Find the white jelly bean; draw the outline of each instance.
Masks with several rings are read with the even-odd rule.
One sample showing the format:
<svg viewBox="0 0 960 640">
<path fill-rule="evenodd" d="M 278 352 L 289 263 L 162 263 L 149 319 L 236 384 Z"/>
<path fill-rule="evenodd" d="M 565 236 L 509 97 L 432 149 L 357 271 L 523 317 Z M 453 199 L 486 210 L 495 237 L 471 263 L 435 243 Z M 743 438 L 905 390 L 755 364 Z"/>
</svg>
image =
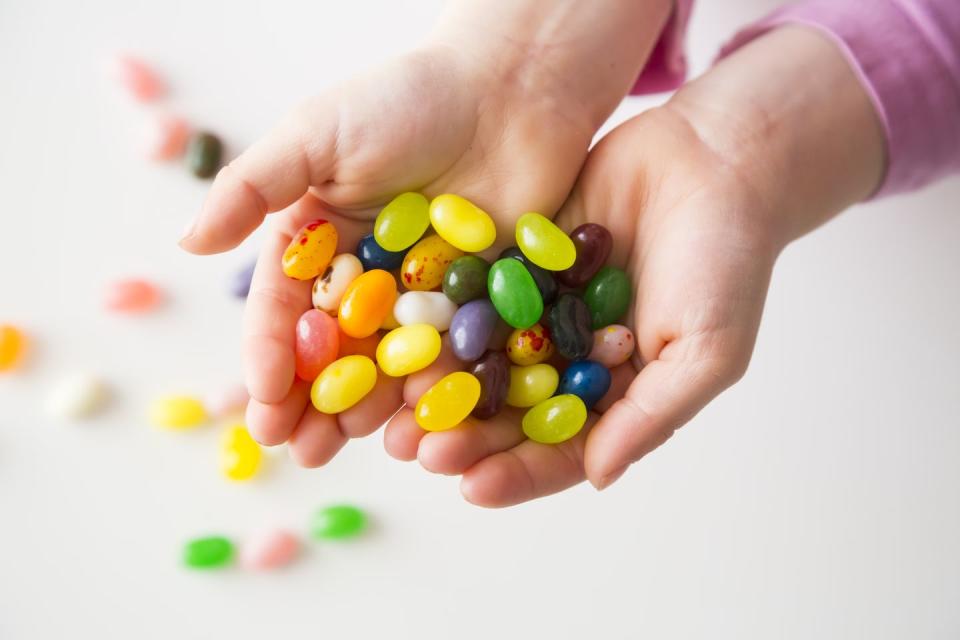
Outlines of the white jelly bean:
<svg viewBox="0 0 960 640">
<path fill-rule="evenodd" d="M 395 304 L 393 312 L 398 323 L 402 326 L 417 324 L 428 324 L 442 332 L 448 330 L 458 307 L 443 292 L 417 291 L 410 291 L 400 295 Z"/>
<path fill-rule="evenodd" d="M 361 262 L 355 255 L 344 253 L 334 257 L 327 267 L 314 282 L 312 297 L 313 304 L 316 309 L 336 315 L 342 297 L 348 286 L 364 272 Z"/>
<path fill-rule="evenodd" d="M 54 386 L 45 403 L 45 412 L 52 417 L 65 420 L 75 420 L 90 417 L 101 409 L 106 404 L 108 393 L 106 385 L 98 378 L 90 374 L 75 374 L 64 378 Z"/>
</svg>

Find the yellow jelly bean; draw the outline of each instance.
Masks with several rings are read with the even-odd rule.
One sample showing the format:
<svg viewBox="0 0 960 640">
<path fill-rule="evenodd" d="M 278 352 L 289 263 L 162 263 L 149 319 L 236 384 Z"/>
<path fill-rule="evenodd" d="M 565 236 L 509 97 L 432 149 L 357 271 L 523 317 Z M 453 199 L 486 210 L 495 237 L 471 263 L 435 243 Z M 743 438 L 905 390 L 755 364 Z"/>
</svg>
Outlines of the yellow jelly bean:
<svg viewBox="0 0 960 640">
<path fill-rule="evenodd" d="M 336 229 L 332 223 L 322 219 L 317 219 L 307 224 L 298 231 L 283 254 L 282 261 L 283 272 L 289 277 L 299 280 L 308 280 L 318 277 L 328 266 L 336 249 L 338 237 Z"/>
<path fill-rule="evenodd" d="M 522 428 L 525 435 L 531 440 L 546 444 L 554 444 L 566 441 L 575 436 L 584 426 L 587 416 L 587 409 L 582 399 L 575 395 L 565 394 L 550 398 L 536 405 L 525 414 L 522 420 Z"/>
<path fill-rule="evenodd" d="M 478 402 L 482 390 L 477 377 L 465 372 L 454 372 L 441 379 L 421 396 L 415 408 L 415 420 L 426 431 L 443 431 L 457 426 L 467 418 Z"/>
<path fill-rule="evenodd" d="M 17 366 L 25 350 L 26 342 L 26 337 L 19 329 L 11 325 L 0 325 L 0 372 L 11 370 Z"/>
<path fill-rule="evenodd" d="M 496 227 L 491 217 L 481 209 L 466 199 L 452 194 L 445 194 L 435 197 L 430 204 L 429 214 L 431 223 L 438 234 L 453 246 L 466 252 L 480 252 L 490 247 L 496 239 Z"/>
<path fill-rule="evenodd" d="M 448 266 L 455 260 L 463 255 L 461 251 L 438 235 L 431 235 L 417 242 L 406 255 L 401 267 L 401 277 L 403 285 L 410 290 L 425 291 L 434 290 L 440 286 Z"/>
<path fill-rule="evenodd" d="M 149 412 L 150 421 L 157 426 L 173 429 L 184 429 L 197 426 L 207 421 L 207 413 L 201 401 L 189 396 L 167 396 L 157 399 L 152 405 Z"/>
<path fill-rule="evenodd" d="M 262 451 L 260 445 L 252 438 L 244 425 L 236 425 L 229 428 L 224 432 L 221 444 L 220 460 L 222 473 L 229 479 L 237 481 L 247 480 L 254 476 L 260 468 L 262 457 Z"/>
<path fill-rule="evenodd" d="M 537 213 L 525 213 L 517 220 L 515 233 L 517 245 L 528 259 L 536 265 L 548 270 L 557 271 L 565 270 L 573 265 L 576 259 L 576 249 L 571 238 L 547 218 Z"/>
<path fill-rule="evenodd" d="M 398 252 L 406 249 L 418 241 L 430 224 L 429 213 L 429 202 L 423 195 L 413 192 L 407 192 L 398 196 L 385 206 L 376 219 L 374 230 L 374 236 L 378 245 L 387 251 Z"/>
<path fill-rule="evenodd" d="M 559 383 L 559 375 L 555 368 L 550 365 L 542 363 L 528 366 L 511 366 L 510 371 L 510 380 L 507 394 L 506 403 L 511 406 L 524 408 L 533 406 L 545 400 L 554 394 Z"/>
<path fill-rule="evenodd" d="M 395 377 L 405 376 L 425 368 L 435 361 L 441 351 L 441 338 L 436 328 L 427 324 L 414 324 L 400 327 L 387 333 L 383 338 L 377 348 L 377 362 L 385 374 Z"/>
<path fill-rule="evenodd" d="M 339 359 L 327 366 L 315 380 L 311 389 L 311 400 L 315 408 L 322 413 L 334 414 L 342 412 L 356 404 L 372 390 L 377 380 L 376 366 L 370 358 L 360 355 L 350 355 Z"/>
</svg>

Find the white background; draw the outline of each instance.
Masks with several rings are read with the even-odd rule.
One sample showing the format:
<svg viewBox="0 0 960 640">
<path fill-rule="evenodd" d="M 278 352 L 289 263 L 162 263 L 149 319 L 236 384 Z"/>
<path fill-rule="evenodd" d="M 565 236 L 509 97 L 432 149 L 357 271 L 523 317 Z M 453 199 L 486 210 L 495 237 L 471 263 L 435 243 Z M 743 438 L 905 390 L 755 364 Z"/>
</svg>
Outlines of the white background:
<svg viewBox="0 0 960 640">
<path fill-rule="evenodd" d="M 216 470 L 219 425 L 180 435 L 147 426 L 144 407 L 160 391 L 201 392 L 238 380 L 240 304 L 229 296 L 225 282 L 256 250 L 256 238 L 231 254 L 200 260 L 176 249 L 179 231 L 201 202 L 206 186 L 177 167 L 157 167 L 142 159 L 136 140 L 147 113 L 121 96 L 103 75 L 103 61 L 117 50 L 133 50 L 156 63 L 173 85 L 167 106 L 224 135 L 234 152 L 250 143 L 295 101 L 417 42 L 433 21 L 439 2 L 355 1 L 198 2 L 194 0 L 69 2 L 1 0 L 0 21 L 0 318 L 27 326 L 37 343 L 27 370 L 0 380 L 0 639 L 340 637 L 395 638 L 958 638 L 960 628 L 960 181 L 945 183 L 919 194 L 857 208 L 788 249 L 778 264 L 753 364 L 746 378 L 605 493 L 583 486 L 551 498 L 501 512 L 478 509 L 460 499 L 456 481 L 387 458 L 378 436 L 351 444 L 327 469 L 297 470 L 278 448 L 263 479 L 248 485 L 227 484 Z M 304 561 L 278 574 L 190 573 L 179 567 L 180 543 L 190 536 L 219 531 L 238 538 L 275 523 L 302 530 L 311 510 L 332 500 L 363 504 L 377 520 L 373 535 L 350 544 L 310 544 Z M 51 381 L 69 370 L 97 371 L 113 384 L 116 401 L 105 415 L 81 426 L 49 422 L 39 411 Z M 693 67 L 699 72 L 732 29 L 775 5 L 775 1 L 701 2 L 690 33 Z M 98 309 L 105 281 L 135 273 L 156 279 L 169 289 L 173 301 L 156 316 L 134 320 L 106 316 Z M 652 102 L 630 101 L 617 112 L 620 120 Z"/>
</svg>

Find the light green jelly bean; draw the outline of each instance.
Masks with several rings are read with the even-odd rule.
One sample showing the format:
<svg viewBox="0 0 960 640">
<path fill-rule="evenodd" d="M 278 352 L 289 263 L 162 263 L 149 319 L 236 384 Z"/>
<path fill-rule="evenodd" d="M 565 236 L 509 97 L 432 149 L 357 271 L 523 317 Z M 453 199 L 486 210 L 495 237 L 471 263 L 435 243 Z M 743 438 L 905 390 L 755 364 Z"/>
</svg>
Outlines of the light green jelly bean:
<svg viewBox="0 0 960 640">
<path fill-rule="evenodd" d="M 525 414 L 522 420 L 522 430 L 528 438 L 534 441 L 546 444 L 554 444 L 563 442 L 572 438 L 581 430 L 585 423 L 587 416 L 587 410 L 583 401 L 577 396 L 570 394 L 565 394 L 552 397 L 536 405 Z"/>
<path fill-rule="evenodd" d="M 220 536 L 210 536 L 195 539 L 188 541 L 184 548 L 183 559 L 186 566 L 197 569 L 214 568 L 224 566 L 232 560 L 234 553 L 234 546 L 227 538 Z"/>
<path fill-rule="evenodd" d="M 389 251 L 401 251 L 411 246 L 420 239 L 430 224 L 429 211 L 429 201 L 421 194 L 413 192 L 407 192 L 396 197 L 381 210 L 375 222 L 374 235 L 376 241 L 379 246 Z"/>
<path fill-rule="evenodd" d="M 528 259 L 541 268 L 553 271 L 565 270 L 573 265 L 576 259 L 576 249 L 571 238 L 545 216 L 537 213 L 525 213 L 518 220 L 516 224 L 516 237 L 517 245 Z"/>
<path fill-rule="evenodd" d="M 352 537 L 361 533 L 367 525 L 367 519 L 365 513 L 358 508 L 348 505 L 335 505 L 318 510 L 314 515 L 311 525 L 311 531 L 314 538 L 337 539 L 343 539 Z"/>
</svg>

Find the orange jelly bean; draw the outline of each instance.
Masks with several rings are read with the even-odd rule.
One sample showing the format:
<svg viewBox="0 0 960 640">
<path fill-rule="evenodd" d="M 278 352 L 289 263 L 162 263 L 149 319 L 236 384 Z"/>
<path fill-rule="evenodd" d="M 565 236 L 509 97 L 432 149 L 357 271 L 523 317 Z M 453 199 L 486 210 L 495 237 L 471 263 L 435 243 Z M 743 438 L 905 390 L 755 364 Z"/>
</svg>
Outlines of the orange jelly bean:
<svg viewBox="0 0 960 640">
<path fill-rule="evenodd" d="M 346 290 L 341 301 L 338 314 L 338 321 L 343 333 L 355 338 L 364 338 L 374 334 L 383 324 L 392 311 L 397 295 L 396 282 L 392 274 L 384 270 L 374 269 L 364 273 L 353 281 Z"/>
<path fill-rule="evenodd" d="M 0 325 L 0 372 L 11 370 L 17 366 L 22 358 L 26 345 L 26 338 L 23 332 L 16 327 L 11 325 Z"/>
<path fill-rule="evenodd" d="M 300 229 L 284 252 L 282 259 L 283 272 L 289 277 L 299 280 L 308 280 L 318 277 L 326 268 L 333 257 L 337 245 L 338 235 L 335 227 L 326 220 L 319 219 L 311 222 Z"/>
<path fill-rule="evenodd" d="M 431 235 L 417 242 L 409 251 L 405 257 L 401 267 L 400 275 L 404 286 L 408 289 L 416 291 L 428 291 L 436 289 L 441 285 L 444 275 L 450 263 L 463 255 L 462 251 L 456 248 L 438 235 Z"/>
</svg>

